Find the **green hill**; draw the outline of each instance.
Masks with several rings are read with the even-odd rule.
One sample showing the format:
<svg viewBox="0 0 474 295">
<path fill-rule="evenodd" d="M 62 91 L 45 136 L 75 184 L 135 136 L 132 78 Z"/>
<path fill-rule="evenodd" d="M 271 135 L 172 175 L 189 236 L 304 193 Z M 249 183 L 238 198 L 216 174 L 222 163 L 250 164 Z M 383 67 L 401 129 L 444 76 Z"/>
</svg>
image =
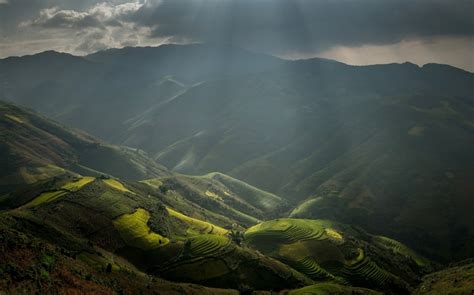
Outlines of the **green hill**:
<svg viewBox="0 0 474 295">
<path fill-rule="evenodd" d="M 438 261 L 449 261 L 474 256 L 470 242 L 474 233 L 467 205 L 474 191 L 472 183 L 473 141 L 473 74 L 450 66 L 430 64 L 420 67 L 410 63 L 363 66 L 352 66 L 330 60 L 318 59 L 287 61 L 229 46 L 195 44 L 106 50 L 84 57 L 48 52 L 30 56 L 0 60 L 0 85 L 4 98 L 31 107 L 65 123 L 82 129 L 111 142 L 145 150 L 156 160 L 175 172 L 197 175 L 218 171 L 289 200 L 295 206 L 304 206 L 297 216 L 305 218 L 326 218 L 359 225 L 371 231 L 399 239 Z M 116 150 L 99 145 L 80 158 L 80 165 L 128 179 L 154 173 L 144 170 L 143 162 L 150 162 L 132 149 Z M 116 166 L 123 152 L 140 157 L 138 167 Z M 55 167 L 41 165 L 42 172 L 23 172 L 26 178 L 33 179 L 39 174 L 54 175 L 60 173 Z M 322 198 L 325 206 L 311 206 L 317 198 Z"/>
<path fill-rule="evenodd" d="M 170 194 L 177 194 L 195 203 L 208 210 L 228 217 L 243 225 L 252 225 L 259 222 L 260 219 L 276 216 L 284 211 L 287 206 L 287 202 L 281 198 L 273 194 L 261 190 L 236 179 L 220 173 L 211 173 L 203 176 L 191 176 L 176 174 L 167 177 L 143 181 L 158 189 L 170 190 Z"/>
<path fill-rule="evenodd" d="M 160 292 L 174 294 L 265 294 L 272 291 L 284 294 L 378 294 L 430 293 L 437 290 L 463 292 L 470 288 L 471 265 L 463 263 L 436 273 L 443 264 L 474 256 L 474 227 L 472 220 L 474 121 L 473 74 L 453 67 L 431 64 L 421 67 L 408 63 L 356 67 L 324 59 L 289 61 L 228 46 L 196 44 L 106 50 L 83 58 L 51 51 L 24 57 L 0 59 L 0 94 L 11 103 L 0 101 L 0 293 L 75 293 L 123 294 Z M 51 116 L 62 123 L 54 122 L 35 111 Z M 84 129 L 95 136 L 63 125 Z"/>
<path fill-rule="evenodd" d="M 167 175 L 167 169 L 157 164 L 143 152 L 139 150 L 107 144 L 80 131 L 65 127 L 36 113 L 5 102 L 0 102 L 0 155 L 2 167 L 0 178 L 0 191 L 4 192 L 13 187 L 18 187 L 26 183 L 30 184 L 56 176 L 75 173 L 93 175 L 107 174 L 128 179 L 139 179 Z"/>
<path fill-rule="evenodd" d="M 427 260 L 420 257 L 408 248 L 399 242 L 381 243 L 382 238 L 370 235 L 362 231 L 352 227 L 324 220 L 288 219 L 283 218 L 264 222 L 247 229 L 244 234 L 245 242 L 266 254 L 287 264 L 316 281 L 324 281 L 329 283 L 350 284 L 354 286 L 365 287 L 387 292 L 406 293 L 410 291 L 420 280 L 420 274 L 431 272 L 433 266 Z"/>
<path fill-rule="evenodd" d="M 238 289 L 244 284 L 256 289 L 281 289 L 309 285 L 313 281 L 282 263 L 260 254 L 254 250 L 236 245 L 227 235 L 227 230 L 211 222 L 182 214 L 165 206 L 170 192 L 150 191 L 148 185 L 105 178 L 59 176 L 47 182 L 32 184 L 27 190 L 2 196 L 2 205 L 11 209 L 0 214 L 0 223 L 3 228 L 8 228 L 20 234 L 42 240 L 84 259 L 88 263 L 106 265 L 116 258 L 125 259 L 141 272 L 180 282 L 193 282 L 209 286 Z M 95 252 L 110 253 L 102 257 L 95 257 Z M 221 216 L 219 220 L 227 220 L 227 217 Z M 178 210 L 187 210 L 184 206 Z M 265 280 L 258 279 L 263 276 Z M 194 208 L 200 208 L 194 204 Z"/>
<path fill-rule="evenodd" d="M 472 259 L 468 259 L 454 264 L 447 268 L 440 271 L 428 275 L 424 277 L 422 282 L 413 294 L 421 295 L 422 294 L 470 294 L 474 289 L 474 263 Z"/>
</svg>

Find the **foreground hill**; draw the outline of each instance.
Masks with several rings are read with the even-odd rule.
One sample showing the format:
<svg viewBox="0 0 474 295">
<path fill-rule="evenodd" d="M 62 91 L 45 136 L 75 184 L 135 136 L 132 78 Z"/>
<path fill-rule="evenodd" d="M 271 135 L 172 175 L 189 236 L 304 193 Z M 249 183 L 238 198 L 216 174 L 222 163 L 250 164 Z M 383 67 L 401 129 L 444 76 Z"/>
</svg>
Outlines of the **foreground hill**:
<svg viewBox="0 0 474 295">
<path fill-rule="evenodd" d="M 38 114 L 5 102 L 0 102 L 0 156 L 2 169 L 0 176 L 0 192 L 8 191 L 11 187 L 20 186 L 26 183 L 33 183 L 63 174 L 83 173 L 95 175 L 108 174 L 129 179 L 140 179 L 157 176 L 161 176 L 169 174 L 163 166 L 157 164 L 143 152 L 139 150 L 107 144 L 78 130 L 65 127 Z"/>
<path fill-rule="evenodd" d="M 467 260 L 456 263 L 445 269 L 428 275 L 424 277 L 422 282 L 419 287 L 415 290 L 414 294 L 470 294 L 474 289 L 474 262 L 471 258 Z"/>
<path fill-rule="evenodd" d="M 36 177 L 29 183 L 24 183 L 31 178 L 6 177 L 3 189 L 9 189 L 0 195 L 0 290 L 16 293 L 46 292 L 113 293 L 150 293 L 158 290 L 164 294 L 233 294 L 257 291 L 279 291 L 283 294 L 303 294 L 309 292 L 377 294 L 381 291 L 390 294 L 405 294 L 415 289 L 423 276 L 438 266 L 398 241 L 386 237 L 371 235 L 356 227 L 319 219 L 312 220 L 282 218 L 266 221 L 289 210 L 287 202 L 278 196 L 221 173 L 211 173 L 201 176 L 189 176 L 162 170 L 151 178 L 138 181 L 120 179 L 77 163 L 83 161 L 100 162 L 81 150 L 84 145 L 102 146 L 103 150 L 122 149 L 98 141 L 84 133 L 63 127 L 34 113 L 3 102 L 2 109 L 3 134 L 10 136 L 4 143 L 10 152 L 0 154 L 0 160 L 8 164 L 11 159 L 24 159 L 11 162 L 8 172 L 21 168 Z M 143 162 L 125 152 L 116 159 L 130 165 L 156 165 L 140 152 Z M 44 172 L 40 177 L 30 171 Z M 118 166 L 104 166 L 111 171 Z M 59 173 L 49 173 L 52 166 Z"/>
<path fill-rule="evenodd" d="M 19 191 L 5 195 L 0 200 L 4 211 L 0 213 L 0 231 L 5 238 L 0 242 L 7 263 L 1 263 L 2 270 L 7 276 L 0 281 L 0 285 L 9 290 L 32 290 L 32 280 L 52 288 L 81 288 L 118 290 L 133 287 L 138 282 L 148 281 L 147 286 L 172 284 L 151 278 L 157 277 L 177 282 L 186 282 L 212 287 L 237 289 L 241 291 L 295 289 L 319 283 L 311 288 L 352 291 L 350 286 L 367 287 L 395 294 L 406 293 L 416 286 L 421 276 L 431 270 L 432 264 L 396 241 L 387 238 L 375 237 L 351 227 L 320 220 L 302 220 L 284 219 L 260 223 L 246 230 L 241 240 L 239 226 L 229 226 L 229 218 L 206 209 L 188 199 L 183 191 L 179 194 L 171 189 L 165 191 L 140 182 L 127 182 L 105 177 L 73 177 L 65 175 L 31 185 Z M 26 269 L 37 272 L 40 276 L 17 275 Z M 176 286 L 184 291 L 198 286 Z M 76 281 L 76 285 L 63 282 L 63 278 Z M 110 279 L 115 279 L 117 283 L 109 286 Z M 138 276 L 138 281 L 131 281 L 132 276 Z M 15 264 L 14 259 L 22 263 Z"/>
</svg>

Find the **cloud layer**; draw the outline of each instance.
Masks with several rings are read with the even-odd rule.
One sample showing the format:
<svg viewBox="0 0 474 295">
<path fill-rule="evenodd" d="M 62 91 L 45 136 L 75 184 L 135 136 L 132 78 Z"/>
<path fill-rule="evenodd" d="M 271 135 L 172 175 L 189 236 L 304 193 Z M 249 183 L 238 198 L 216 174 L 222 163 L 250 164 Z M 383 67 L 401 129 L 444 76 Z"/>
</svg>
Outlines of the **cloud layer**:
<svg viewBox="0 0 474 295">
<path fill-rule="evenodd" d="M 422 42 L 425 49 L 418 46 L 418 50 L 427 50 L 435 44 L 434 40 L 465 40 L 458 45 L 472 44 L 474 33 L 474 0 L 447 1 L 443 0 L 269 0 L 114 0 L 105 1 L 89 0 L 83 1 L 61 0 L 19 0 L 7 2 L 0 0 L 0 11 L 2 43 L 0 54 L 4 56 L 14 50 L 14 42 L 26 44 L 30 40 L 32 50 L 47 39 L 51 39 L 50 48 L 82 54 L 105 48 L 132 45 L 154 45 L 169 42 L 225 42 L 255 50 L 283 56 L 291 54 L 304 56 L 325 53 L 336 48 L 360 48 L 366 46 L 393 46 L 405 42 Z M 26 50 L 24 46 L 18 52 Z"/>
</svg>

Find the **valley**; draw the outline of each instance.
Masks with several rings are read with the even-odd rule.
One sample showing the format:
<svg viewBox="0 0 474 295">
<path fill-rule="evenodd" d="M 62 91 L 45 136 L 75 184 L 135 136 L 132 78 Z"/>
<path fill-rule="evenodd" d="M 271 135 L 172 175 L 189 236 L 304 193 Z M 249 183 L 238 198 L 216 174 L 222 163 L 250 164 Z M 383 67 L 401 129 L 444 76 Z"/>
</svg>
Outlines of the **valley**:
<svg viewBox="0 0 474 295">
<path fill-rule="evenodd" d="M 0 292 L 25 293 L 168 294 L 430 294 L 455 289 L 460 295 L 473 290 L 474 229 L 472 220 L 474 123 L 473 74 L 450 66 L 431 64 L 420 67 L 408 63 L 356 67 L 325 59 L 290 61 L 233 47 L 196 44 L 137 48 L 109 49 L 82 57 L 50 51 L 23 57 L 0 59 Z"/>
</svg>

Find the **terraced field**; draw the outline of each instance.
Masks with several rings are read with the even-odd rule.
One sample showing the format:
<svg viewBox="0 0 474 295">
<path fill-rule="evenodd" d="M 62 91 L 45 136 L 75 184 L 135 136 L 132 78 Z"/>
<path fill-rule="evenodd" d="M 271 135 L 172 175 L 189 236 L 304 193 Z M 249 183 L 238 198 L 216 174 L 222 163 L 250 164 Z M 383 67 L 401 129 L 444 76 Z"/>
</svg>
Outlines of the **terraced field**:
<svg viewBox="0 0 474 295">
<path fill-rule="evenodd" d="M 43 192 L 37 197 L 23 206 L 25 208 L 30 208 L 46 203 L 52 202 L 69 193 L 77 191 L 84 187 L 86 185 L 94 181 L 96 179 L 93 177 L 89 177 L 85 176 L 87 177 L 82 177 L 77 180 L 65 183 L 62 187 L 56 190 L 52 191 Z"/>
<path fill-rule="evenodd" d="M 409 257 L 415 261 L 419 266 L 423 266 L 427 264 L 427 260 L 423 257 L 417 254 L 412 250 L 405 245 L 395 240 L 382 236 L 376 236 L 375 239 L 376 242 L 384 246 L 389 248 L 396 253 Z"/>
<path fill-rule="evenodd" d="M 138 208 L 133 214 L 125 214 L 112 221 L 115 227 L 128 245 L 145 250 L 151 250 L 165 245 L 169 243 L 168 239 L 156 233 L 151 231 L 147 224 L 150 217 L 150 213 L 142 208 Z"/>
<path fill-rule="evenodd" d="M 323 240 L 328 238 L 324 226 L 326 225 L 324 222 L 315 220 L 291 219 L 275 219 L 277 220 L 268 221 L 261 223 L 250 228 L 244 233 L 245 240 L 252 244 L 265 243 L 288 243 L 305 240 Z"/>
<path fill-rule="evenodd" d="M 230 245 L 230 239 L 226 237 L 217 235 L 209 234 L 203 234 L 205 235 L 200 235 L 192 238 L 188 240 L 189 242 L 189 246 L 188 250 L 190 255 L 196 257 L 200 256 L 201 257 L 211 255 L 215 255 Z"/>
<path fill-rule="evenodd" d="M 308 295 L 312 294 L 323 295 L 331 295 L 335 294 L 344 295 L 361 294 L 372 295 L 383 294 L 376 291 L 363 288 L 358 288 L 328 283 L 320 283 L 317 284 L 298 289 L 289 291 L 287 295 Z"/>
<path fill-rule="evenodd" d="M 23 208 L 30 208 L 35 207 L 42 204 L 52 202 L 63 196 L 67 194 L 68 192 L 60 190 L 61 191 L 53 191 L 45 192 L 40 195 L 33 200 L 24 205 Z"/>
<path fill-rule="evenodd" d="M 191 235 L 206 234 L 225 235 L 229 232 L 227 230 L 211 223 L 190 217 L 175 210 L 168 207 L 167 206 L 167 210 L 170 216 L 178 219 L 183 222 L 188 226 L 187 233 Z"/>
<path fill-rule="evenodd" d="M 322 220 L 312 220 L 290 219 L 286 218 L 263 222 L 248 229 L 244 235 L 245 241 L 262 252 L 283 262 L 316 281 L 329 281 L 358 286 L 374 287 L 381 290 L 385 288 L 398 288 L 405 291 L 407 285 L 403 280 L 381 267 L 365 253 L 365 249 L 371 241 L 371 237 L 360 233 L 357 229 Z M 381 250 L 371 250 L 370 255 L 378 255 L 384 251 L 384 247 L 372 244 Z M 389 243 L 402 251 L 412 250 L 403 248 L 401 243 Z M 399 253 L 392 253 L 400 259 L 410 259 L 401 257 Z M 385 255 L 383 259 L 392 259 Z M 384 240 L 387 244 L 391 240 Z"/>
<path fill-rule="evenodd" d="M 320 267 L 318 263 L 311 257 L 307 256 L 303 258 L 303 259 L 291 264 L 295 269 L 311 278 L 311 279 L 316 280 L 324 280 L 335 279 L 335 277 L 324 269 Z"/>
<path fill-rule="evenodd" d="M 76 180 L 78 181 L 69 182 L 65 184 L 61 187 L 61 189 L 66 190 L 72 192 L 80 190 L 81 188 L 95 180 L 95 178 L 93 177 L 86 176 Z"/>
<path fill-rule="evenodd" d="M 349 281 L 357 284 L 361 282 L 368 281 L 373 284 L 377 286 L 384 286 L 385 282 L 392 275 L 388 272 L 381 268 L 374 262 L 368 257 L 359 255 L 356 261 L 355 261 L 350 264 L 346 264 L 341 270 L 341 275 Z"/>
<path fill-rule="evenodd" d="M 128 189 L 120 182 L 114 179 L 110 178 L 102 180 L 104 183 L 113 188 L 122 192 L 128 192 L 126 193 L 136 194 L 134 193 Z"/>
</svg>

